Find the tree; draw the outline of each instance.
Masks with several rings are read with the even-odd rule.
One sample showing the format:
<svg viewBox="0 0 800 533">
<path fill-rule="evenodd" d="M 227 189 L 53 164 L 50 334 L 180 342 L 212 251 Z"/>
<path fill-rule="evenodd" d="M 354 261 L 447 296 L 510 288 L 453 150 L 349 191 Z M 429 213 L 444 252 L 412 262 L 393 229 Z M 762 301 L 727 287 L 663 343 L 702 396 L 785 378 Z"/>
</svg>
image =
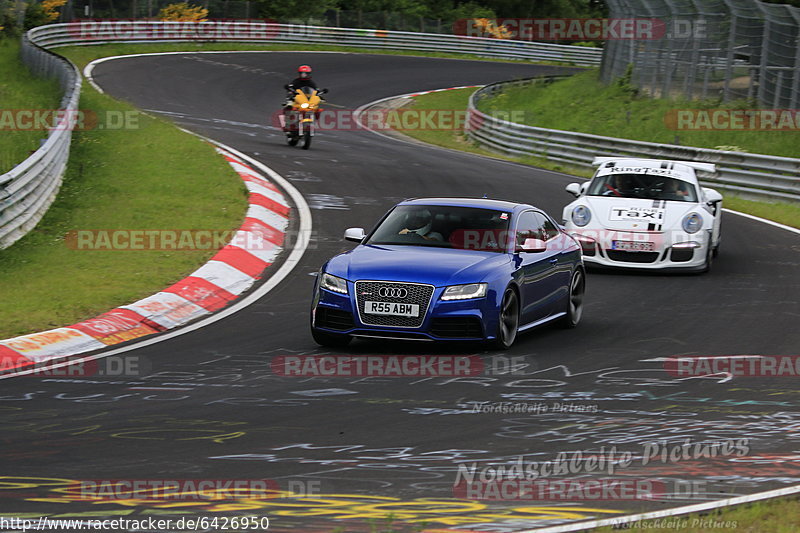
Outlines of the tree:
<svg viewBox="0 0 800 533">
<path fill-rule="evenodd" d="M 190 21 L 198 22 L 206 20 L 208 14 L 208 10 L 200 6 L 192 6 L 185 2 L 171 4 L 161 9 L 158 15 L 159 20 L 166 21 Z"/>
</svg>

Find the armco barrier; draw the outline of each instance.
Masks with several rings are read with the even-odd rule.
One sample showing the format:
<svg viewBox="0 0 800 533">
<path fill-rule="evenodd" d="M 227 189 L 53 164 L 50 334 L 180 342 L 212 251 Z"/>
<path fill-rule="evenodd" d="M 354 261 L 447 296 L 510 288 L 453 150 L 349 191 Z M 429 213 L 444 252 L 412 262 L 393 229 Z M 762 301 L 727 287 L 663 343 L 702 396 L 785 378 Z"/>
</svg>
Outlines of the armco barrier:
<svg viewBox="0 0 800 533">
<path fill-rule="evenodd" d="M 554 81 L 557 75 L 490 84 L 472 94 L 469 102 L 466 135 L 476 143 L 491 150 L 514 156 L 535 156 L 580 167 L 591 168 L 591 162 L 597 156 L 625 156 L 696 161 L 714 163 L 717 169 L 715 174 L 699 173 L 702 183 L 748 197 L 771 201 L 800 201 L 800 159 L 645 142 L 581 133 L 541 128 L 511 122 L 478 110 L 478 103 L 483 99 L 495 95 L 509 87 Z"/>
<path fill-rule="evenodd" d="M 0 176 L 0 249 L 7 247 L 30 231 L 39 221 L 53 201 L 61 185 L 68 157 L 73 126 L 76 119 L 81 85 L 80 73 L 74 65 L 65 59 L 36 45 L 26 35 L 22 40 L 22 58 L 31 70 L 38 75 L 58 78 L 64 94 L 60 107 L 62 117 L 56 127 L 49 132 L 43 144 L 29 157 L 10 171 Z"/>
<path fill-rule="evenodd" d="M 450 35 L 392 31 L 238 21 L 174 22 L 148 21 L 84 21 L 43 26 L 28 32 L 33 41 L 47 48 L 69 45 L 85 45 L 118 42 L 245 42 L 267 44 L 327 45 L 436 52 L 450 52 L 508 59 L 547 61 L 585 66 L 599 66 L 602 55 L 602 49 L 577 46 Z"/>
</svg>

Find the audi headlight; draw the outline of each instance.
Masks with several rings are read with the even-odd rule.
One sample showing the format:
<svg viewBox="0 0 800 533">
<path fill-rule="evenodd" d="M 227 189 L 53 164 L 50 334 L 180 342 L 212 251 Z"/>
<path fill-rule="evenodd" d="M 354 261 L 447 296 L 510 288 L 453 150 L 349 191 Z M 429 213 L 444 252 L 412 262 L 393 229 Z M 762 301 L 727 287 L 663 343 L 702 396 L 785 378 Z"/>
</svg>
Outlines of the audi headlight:
<svg viewBox="0 0 800 533">
<path fill-rule="evenodd" d="M 473 283 L 475 284 L 456 285 L 447 287 L 441 297 L 442 300 L 462 300 L 485 297 L 487 290 L 487 283 Z"/>
<path fill-rule="evenodd" d="M 698 214 L 693 212 L 687 215 L 683 218 L 682 225 L 684 231 L 690 234 L 693 234 L 697 232 L 702 228 L 703 222 L 702 217 Z"/>
<path fill-rule="evenodd" d="M 571 218 L 574 224 L 580 227 L 586 226 L 590 222 L 591 218 L 591 213 L 588 207 L 582 205 L 578 205 L 573 209 Z"/>
<path fill-rule="evenodd" d="M 336 293 L 344 294 L 348 294 L 347 280 L 337 277 L 327 273 L 323 273 L 320 283 L 321 287 Z"/>
</svg>

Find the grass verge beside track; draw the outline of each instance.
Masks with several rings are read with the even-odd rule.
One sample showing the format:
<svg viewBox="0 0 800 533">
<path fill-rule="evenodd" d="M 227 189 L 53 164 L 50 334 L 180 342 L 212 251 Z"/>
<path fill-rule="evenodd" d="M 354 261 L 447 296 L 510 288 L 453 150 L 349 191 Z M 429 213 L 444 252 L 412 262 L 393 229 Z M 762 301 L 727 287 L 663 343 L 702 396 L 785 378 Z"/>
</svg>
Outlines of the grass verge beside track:
<svg viewBox="0 0 800 533">
<path fill-rule="evenodd" d="M 33 75 L 19 59 L 20 45 L 17 40 L 9 38 L 0 38 L 0 64 L 3 73 L 0 84 L 0 174 L 7 172 L 25 159 L 40 146 L 40 142 L 47 137 L 48 131 L 19 129 L 19 126 L 26 126 L 27 119 L 23 125 L 19 123 L 20 116 L 15 113 L 16 110 L 40 110 L 57 109 L 61 98 L 60 88 L 56 81 L 42 79 Z"/>
<path fill-rule="evenodd" d="M 592 174 L 588 170 L 557 163 L 539 158 L 514 158 L 501 155 L 481 149 L 466 138 L 463 132 L 463 122 L 448 130 L 410 130 L 400 132 L 418 140 L 439 146 L 504 159 L 551 170 L 563 172 L 588 178 Z M 746 200 L 733 195 L 724 194 L 724 207 L 747 213 L 791 226 L 800 228 L 800 205 L 785 203 L 774 203 Z M 438 110 L 466 110 L 469 97 L 475 90 L 470 88 L 432 93 L 412 98 L 413 102 L 409 108 L 421 110 L 433 109 Z M 565 194 L 565 204 L 569 197 Z M 516 108 L 509 106 L 506 110 Z M 555 127 L 551 124 L 545 127 Z"/>
<path fill-rule="evenodd" d="M 646 531 L 652 533 L 673 533 L 677 531 L 684 533 L 718 533 L 726 531 L 741 533 L 794 533 L 800 530 L 800 515 L 797 511 L 800 504 L 797 496 L 768 500 L 746 504 L 720 510 L 652 520 L 648 520 L 630 524 L 630 527 L 620 526 L 616 528 L 608 527 L 591 530 L 597 533 L 609 533 L 621 530 Z"/>
<path fill-rule="evenodd" d="M 483 100 L 478 106 L 481 111 L 507 110 L 524 111 L 524 123 L 538 127 L 571 131 L 658 143 L 676 144 L 714 149 L 725 149 L 788 157 L 800 157 L 800 131 L 694 130 L 674 130 L 667 126 L 673 123 L 671 118 L 677 110 L 744 110 L 757 108 L 756 103 L 745 101 L 721 102 L 717 100 L 699 100 L 695 101 L 656 99 L 636 95 L 634 88 L 623 80 L 607 85 L 599 82 L 597 69 L 592 69 L 549 84 L 509 88 L 495 97 Z"/>
<path fill-rule="evenodd" d="M 247 204 L 245 188 L 237 174 L 208 144 L 179 130 L 168 122 L 139 113 L 133 107 L 98 93 L 84 84 L 80 108 L 96 113 L 101 120 L 110 113 L 133 113 L 125 129 L 95 129 L 74 132 L 68 169 L 62 189 L 52 207 L 34 230 L 11 247 L 0 251 L 0 286 L 4 295 L 0 300 L 0 338 L 71 324 L 157 292 L 190 273 L 212 256 L 213 250 L 182 251 L 72 250 L 64 239 L 67 231 L 93 229 L 207 229 L 224 231 L 237 228 L 243 219 Z"/>
</svg>

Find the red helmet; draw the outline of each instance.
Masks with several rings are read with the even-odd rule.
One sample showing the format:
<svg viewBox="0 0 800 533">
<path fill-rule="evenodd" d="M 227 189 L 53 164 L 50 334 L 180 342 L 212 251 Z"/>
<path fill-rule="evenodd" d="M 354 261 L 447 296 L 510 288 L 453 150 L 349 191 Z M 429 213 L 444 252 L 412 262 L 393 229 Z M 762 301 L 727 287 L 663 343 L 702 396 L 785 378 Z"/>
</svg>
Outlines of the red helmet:
<svg viewBox="0 0 800 533">
<path fill-rule="evenodd" d="M 310 66 L 306 65 L 302 65 L 298 67 L 298 74 L 300 78 L 310 78 L 312 70 Z"/>
</svg>

